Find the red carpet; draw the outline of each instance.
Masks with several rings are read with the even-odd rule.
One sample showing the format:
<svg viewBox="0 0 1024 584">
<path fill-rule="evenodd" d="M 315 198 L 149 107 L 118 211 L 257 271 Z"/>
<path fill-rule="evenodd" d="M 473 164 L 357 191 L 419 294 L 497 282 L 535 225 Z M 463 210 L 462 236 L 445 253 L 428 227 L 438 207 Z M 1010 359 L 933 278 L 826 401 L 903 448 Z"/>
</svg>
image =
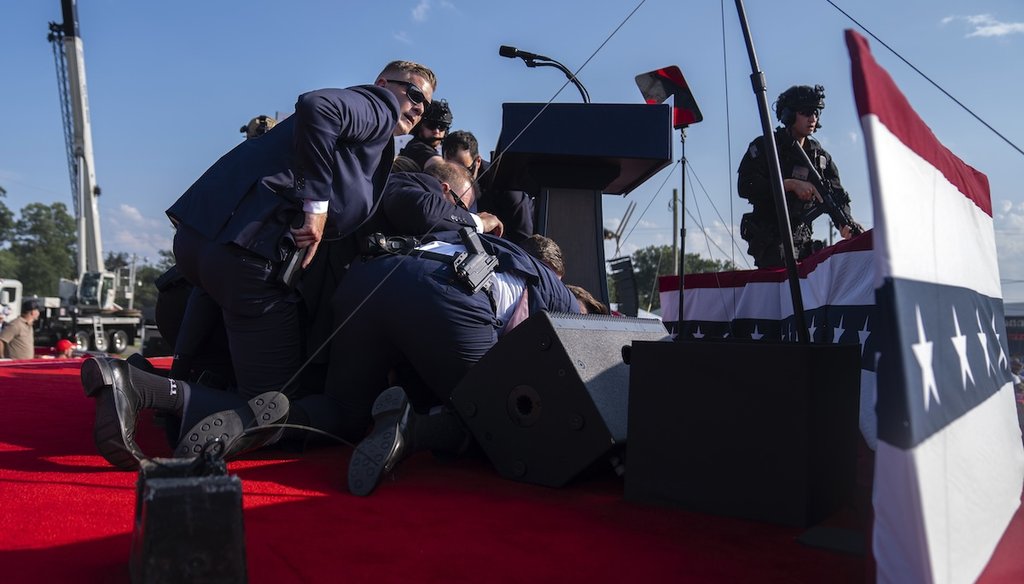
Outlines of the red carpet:
<svg viewBox="0 0 1024 584">
<path fill-rule="evenodd" d="M 228 471 L 241 477 L 244 493 L 246 549 L 250 582 L 792 582 L 867 582 L 864 558 L 802 546 L 794 540 L 802 530 L 633 504 L 622 500 L 622 482 L 610 476 L 575 483 L 559 490 L 505 481 L 481 461 L 446 463 L 424 454 L 403 463 L 395 480 L 385 482 L 372 497 L 358 498 L 343 492 L 348 447 L 320 449 L 298 456 L 272 451 L 230 464 Z M 136 474 L 112 469 L 94 451 L 91 434 L 93 404 L 83 396 L 78 380 L 78 361 L 40 361 L 0 365 L 0 395 L 6 414 L 0 430 L 0 582 L 127 582 Z M 1015 552 L 1024 544 L 1024 518 L 1019 514 L 998 553 L 1009 558 L 987 572 L 984 582 L 1024 582 L 1024 566 Z M 157 455 L 155 437 L 152 430 L 143 449 Z"/>
</svg>

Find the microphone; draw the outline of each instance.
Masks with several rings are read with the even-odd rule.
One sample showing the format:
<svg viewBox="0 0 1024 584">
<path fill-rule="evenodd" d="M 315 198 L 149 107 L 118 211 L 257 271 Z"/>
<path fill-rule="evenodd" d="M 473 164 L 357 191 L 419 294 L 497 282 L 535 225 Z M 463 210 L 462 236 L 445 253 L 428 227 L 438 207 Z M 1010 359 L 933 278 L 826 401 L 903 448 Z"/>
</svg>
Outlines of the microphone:
<svg viewBox="0 0 1024 584">
<path fill-rule="evenodd" d="M 503 45 L 499 47 L 499 55 L 508 58 L 519 58 L 523 59 L 527 67 L 534 68 L 539 66 L 544 67 L 553 67 L 558 69 L 563 72 L 570 82 L 576 86 L 582 96 L 584 103 L 590 103 L 590 98 L 588 93 L 580 81 L 576 78 L 575 74 L 559 62 L 548 57 L 520 50 L 511 46 Z"/>
<path fill-rule="evenodd" d="M 503 45 L 499 47 L 499 55 L 508 58 L 521 58 L 525 60 L 552 60 L 547 57 L 524 51 L 523 51 L 511 46 Z"/>
</svg>

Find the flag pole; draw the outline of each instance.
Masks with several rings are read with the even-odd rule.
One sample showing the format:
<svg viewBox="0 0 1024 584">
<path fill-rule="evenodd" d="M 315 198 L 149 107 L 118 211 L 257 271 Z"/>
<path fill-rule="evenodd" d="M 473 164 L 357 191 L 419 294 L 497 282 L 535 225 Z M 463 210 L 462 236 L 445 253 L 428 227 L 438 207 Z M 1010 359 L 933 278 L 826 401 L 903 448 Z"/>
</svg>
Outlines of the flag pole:
<svg viewBox="0 0 1024 584">
<path fill-rule="evenodd" d="M 769 111 L 764 73 L 760 70 L 746 16 L 743 0 L 735 2 L 751 65 L 751 81 L 757 101 L 768 158 L 769 168 L 769 177 L 775 202 L 776 212 L 783 248 L 794 313 L 794 323 L 797 329 L 797 336 L 800 343 L 809 344 L 810 340 L 805 317 L 801 290 L 796 266 L 791 227 L 774 133 Z"/>
</svg>

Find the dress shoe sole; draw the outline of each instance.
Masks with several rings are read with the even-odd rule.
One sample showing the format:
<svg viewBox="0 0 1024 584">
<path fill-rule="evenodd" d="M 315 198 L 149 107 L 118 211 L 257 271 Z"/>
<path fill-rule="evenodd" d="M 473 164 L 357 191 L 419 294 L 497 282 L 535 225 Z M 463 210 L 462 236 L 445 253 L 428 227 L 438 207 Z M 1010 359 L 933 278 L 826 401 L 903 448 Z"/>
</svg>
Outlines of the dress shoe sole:
<svg viewBox="0 0 1024 584">
<path fill-rule="evenodd" d="M 95 398 L 96 407 L 93 434 L 95 446 L 102 457 L 114 466 L 124 470 L 137 470 L 144 455 L 135 445 L 134 451 L 127 444 L 134 445 L 134 441 L 124 436 L 121 421 L 118 415 L 118 400 L 124 399 L 121 390 L 115 388 L 113 371 L 108 362 L 97 359 L 88 359 L 82 365 L 80 373 L 83 388 L 87 397 Z"/>
<path fill-rule="evenodd" d="M 283 428 L 265 428 L 264 426 L 286 422 L 289 409 L 289 402 L 286 396 L 279 392 L 265 392 L 249 400 L 245 407 L 217 412 L 202 419 L 183 435 L 174 453 L 175 457 L 188 458 L 199 456 L 208 442 L 219 439 L 225 444 L 224 458 L 233 457 L 275 442 L 283 432 Z"/>
<path fill-rule="evenodd" d="M 359 496 L 369 496 L 379 484 L 383 475 L 392 469 L 387 466 L 388 458 L 395 446 L 399 421 L 407 403 L 406 395 L 402 387 L 392 387 L 380 394 L 374 403 L 371 412 L 374 418 L 373 431 L 356 447 L 351 456 L 348 471 L 348 486 L 351 494 Z"/>
</svg>

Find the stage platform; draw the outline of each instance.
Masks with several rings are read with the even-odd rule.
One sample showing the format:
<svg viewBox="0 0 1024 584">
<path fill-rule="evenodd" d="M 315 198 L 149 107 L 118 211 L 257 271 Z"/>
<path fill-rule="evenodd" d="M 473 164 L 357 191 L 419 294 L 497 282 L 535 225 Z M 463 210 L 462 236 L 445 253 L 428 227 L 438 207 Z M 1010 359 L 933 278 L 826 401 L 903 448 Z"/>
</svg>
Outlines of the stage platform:
<svg viewBox="0 0 1024 584">
<path fill-rule="evenodd" d="M 480 459 L 444 463 L 427 454 L 417 455 L 400 466 L 398 474 L 367 498 L 352 497 L 343 489 L 350 448 L 338 445 L 299 454 L 276 451 L 262 452 L 229 464 L 228 472 L 240 476 L 243 487 L 247 563 L 250 582 L 589 582 L 801 582 L 860 583 L 872 581 L 870 563 L 864 556 L 810 547 L 797 542 L 804 530 L 625 502 L 622 480 L 609 473 L 575 481 L 565 488 L 554 489 L 506 481 Z M 83 396 L 78 377 L 79 360 L 0 363 L 0 403 L 5 404 L 0 439 L 0 580 L 7 582 L 127 582 L 137 474 L 113 469 L 95 452 L 91 436 L 94 404 Z M 1024 543 L 1024 518 L 1019 512 L 982 582 L 1024 582 L 1024 564 L 1017 553 Z M 155 427 L 144 431 L 144 449 L 155 455 L 169 454 Z M 859 528 L 850 509 L 833 523 L 846 530 Z"/>
</svg>

